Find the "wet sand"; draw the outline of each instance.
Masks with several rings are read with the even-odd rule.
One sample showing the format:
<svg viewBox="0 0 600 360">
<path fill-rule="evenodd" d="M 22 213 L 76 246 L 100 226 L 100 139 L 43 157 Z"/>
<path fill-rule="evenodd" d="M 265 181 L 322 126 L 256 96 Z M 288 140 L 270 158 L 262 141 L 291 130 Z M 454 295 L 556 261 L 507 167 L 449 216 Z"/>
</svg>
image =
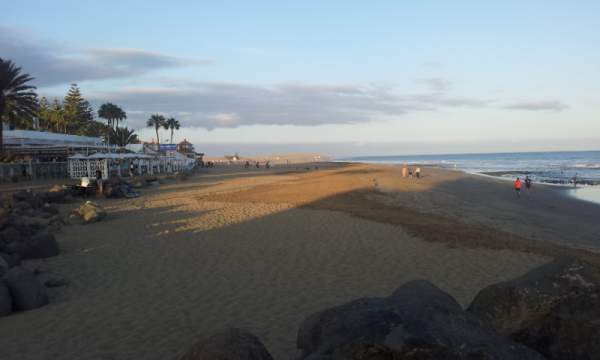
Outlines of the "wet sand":
<svg viewBox="0 0 600 360">
<path fill-rule="evenodd" d="M 403 179 L 398 168 L 372 165 L 320 164 L 318 170 L 290 167 L 267 169 L 212 168 L 185 181 L 144 189 L 142 197 L 131 200 L 99 200 L 109 213 L 108 218 L 97 224 L 65 226 L 57 236 L 62 254 L 38 263 L 70 278 L 70 286 L 52 293 L 51 305 L 0 319 L 0 359 L 172 359 L 190 347 L 199 335 L 230 325 L 245 327 L 257 335 L 278 360 L 295 357 L 295 336 L 301 321 L 313 312 L 360 297 L 386 295 L 408 280 L 426 278 L 456 297 L 465 307 L 482 287 L 520 275 L 558 255 L 567 254 L 597 259 L 594 253 L 574 248 L 600 249 L 599 206 L 571 199 L 559 191 L 536 185 L 530 197 L 517 199 L 506 182 L 425 167 L 422 179 Z"/>
</svg>

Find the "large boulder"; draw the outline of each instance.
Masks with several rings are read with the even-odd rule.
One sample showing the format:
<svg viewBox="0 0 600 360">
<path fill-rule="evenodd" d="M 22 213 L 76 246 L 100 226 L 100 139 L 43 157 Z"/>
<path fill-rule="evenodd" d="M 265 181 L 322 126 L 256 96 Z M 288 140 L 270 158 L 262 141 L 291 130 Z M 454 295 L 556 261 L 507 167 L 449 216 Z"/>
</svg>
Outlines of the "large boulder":
<svg viewBox="0 0 600 360">
<path fill-rule="evenodd" d="M 235 328 L 230 328 L 203 338 L 198 341 L 189 351 L 179 358 L 179 360 L 211 360 L 215 359 L 224 360 L 272 360 L 272 357 L 258 338 L 247 331 Z"/>
<path fill-rule="evenodd" d="M 543 359 L 539 354 L 500 335 L 476 317 L 465 311 L 452 297 L 426 281 L 412 281 L 400 287 L 388 298 L 368 298 L 356 300 L 313 315 L 306 319 L 299 329 L 297 344 L 302 353 L 299 359 L 362 359 L 351 354 L 364 352 L 365 347 L 396 356 L 410 354 L 422 355 L 426 358 L 442 358 Z"/>
<path fill-rule="evenodd" d="M 500 333 L 511 337 L 515 340 L 535 349 L 550 359 L 600 359 L 600 269 L 584 261 L 564 256 L 533 270 L 519 278 L 487 287 L 478 294 L 467 311 L 483 319 L 494 327 Z"/>
<path fill-rule="evenodd" d="M 4 257 L 0 256 L 0 280 L 3 276 L 10 268 L 11 267 Z"/>
<path fill-rule="evenodd" d="M 23 259 L 34 259 L 45 258 L 55 256 L 59 254 L 59 248 L 56 240 L 53 234 L 47 231 L 43 231 L 34 235 L 30 238 L 26 240 L 24 244 L 23 255 Z"/>
<path fill-rule="evenodd" d="M 10 291 L 13 303 L 13 309 L 17 311 L 25 311 L 41 307 L 49 302 L 46 290 L 39 282 L 32 272 L 21 267 L 17 266 L 10 269 L 5 275 L 4 280 Z"/>
<path fill-rule="evenodd" d="M 28 216 L 22 215 L 24 216 L 11 216 L 10 222 L 10 226 L 14 227 L 17 230 L 23 235 L 27 236 L 32 235 L 38 231 L 42 230 L 47 228 L 49 224 L 49 220 L 44 218 L 38 217 Z"/>
<path fill-rule="evenodd" d="M 12 313 L 12 298 L 9 290 L 5 282 L 0 280 L 0 317 L 8 315 Z"/>
<path fill-rule="evenodd" d="M 77 209 L 77 213 L 81 216 L 85 223 L 90 223 L 94 222 L 99 221 L 106 217 L 106 212 L 101 206 L 90 201 L 88 201 L 81 206 L 81 207 Z"/>
<path fill-rule="evenodd" d="M 13 194 L 13 198 L 15 203 L 22 202 L 24 202 L 28 203 L 30 207 L 34 208 L 38 208 L 42 206 L 44 202 L 41 196 L 40 196 L 33 192 L 29 190 L 25 191 L 26 190 L 22 190 Z"/>
<path fill-rule="evenodd" d="M 19 265 L 21 262 L 21 257 L 18 253 L 10 254 L 4 252 L 0 252 L 0 257 L 7 263 L 9 268 Z"/>
<path fill-rule="evenodd" d="M 57 184 L 50 188 L 44 195 L 45 200 L 50 203 L 66 203 L 65 198 L 67 194 L 67 190 L 61 186 Z"/>
<path fill-rule="evenodd" d="M 18 230 L 13 227 L 8 227 L 0 232 L 0 252 L 8 254 L 21 254 L 24 246 L 22 235 Z"/>
</svg>

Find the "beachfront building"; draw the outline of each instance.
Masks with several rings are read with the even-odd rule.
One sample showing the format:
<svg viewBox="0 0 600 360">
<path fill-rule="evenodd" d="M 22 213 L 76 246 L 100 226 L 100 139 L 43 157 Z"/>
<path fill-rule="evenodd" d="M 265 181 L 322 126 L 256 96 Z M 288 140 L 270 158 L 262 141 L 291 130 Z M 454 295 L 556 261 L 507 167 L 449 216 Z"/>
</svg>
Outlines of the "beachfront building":
<svg viewBox="0 0 600 360">
<path fill-rule="evenodd" d="M 88 154 L 100 151 L 107 151 L 110 147 L 99 137 L 92 137 L 28 130 L 4 130 L 3 135 L 4 151 L 25 160 L 38 160 L 43 161 L 50 158 L 57 160 L 64 160 L 70 155 L 77 153 Z"/>
<path fill-rule="evenodd" d="M 193 144 L 192 144 L 185 139 L 184 140 L 177 144 L 177 146 L 176 151 L 182 154 L 186 155 L 191 154 L 195 154 L 194 148 Z"/>
<path fill-rule="evenodd" d="M 114 149 L 114 145 L 110 147 L 104 143 L 102 138 L 81 136 L 29 130 L 3 130 L 4 153 L 9 162 L 0 164 L 0 181 L 14 181 L 38 179 L 58 179 L 67 177 L 68 171 L 67 157 L 77 154 L 89 155 L 99 151 L 107 152 Z"/>
<path fill-rule="evenodd" d="M 99 153 L 88 156 L 77 154 L 69 157 L 68 162 L 69 178 L 78 179 L 84 177 L 96 177 L 97 170 L 100 170 L 103 179 L 107 179 L 112 176 L 120 176 L 125 177 L 130 176 L 151 175 L 163 173 L 171 173 L 192 170 L 195 165 L 194 160 L 180 154 L 169 156 L 154 156 L 141 153 Z"/>
</svg>

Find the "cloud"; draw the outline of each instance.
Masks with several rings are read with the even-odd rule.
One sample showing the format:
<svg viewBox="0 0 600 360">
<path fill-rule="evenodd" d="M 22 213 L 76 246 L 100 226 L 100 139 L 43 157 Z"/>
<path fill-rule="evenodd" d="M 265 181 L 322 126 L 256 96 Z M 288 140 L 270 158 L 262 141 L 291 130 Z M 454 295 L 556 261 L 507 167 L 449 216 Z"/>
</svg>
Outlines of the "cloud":
<svg viewBox="0 0 600 360">
<path fill-rule="evenodd" d="M 551 100 L 547 101 L 525 102 L 518 102 L 510 104 L 504 107 L 506 109 L 516 110 L 535 111 L 550 111 L 559 112 L 564 110 L 568 108 L 568 105 L 556 100 Z"/>
<path fill-rule="evenodd" d="M 289 125 L 312 126 L 324 124 L 348 124 L 361 123 L 400 116 L 410 111 L 432 111 L 447 107 L 463 107 L 476 108 L 487 106 L 487 101 L 465 98 L 453 98 L 440 93 L 413 95 L 403 95 L 396 92 L 394 88 L 387 87 L 346 84 L 321 85 L 298 83 L 287 83 L 270 86 L 264 86 L 234 83 L 189 82 L 180 83 L 178 87 L 166 87 L 130 88 L 108 93 L 96 93 L 91 98 L 96 106 L 105 101 L 109 101 L 119 104 L 128 112 L 130 124 L 135 127 L 142 127 L 145 121 L 152 113 L 177 114 L 186 126 L 202 127 L 208 129 L 249 125 Z"/>
<path fill-rule="evenodd" d="M 111 48 L 73 49 L 60 44 L 39 40 L 27 33 L 0 26 L 0 56 L 12 60 L 26 72 L 35 78 L 33 83 L 38 86 L 47 86 L 93 80 L 133 77 L 143 75 L 154 70 L 204 64 L 210 64 L 211 60 L 199 59 L 185 59 L 140 49 L 115 49 Z"/>
<path fill-rule="evenodd" d="M 446 79 L 437 77 L 433 77 L 431 78 L 425 78 L 419 79 L 418 78 L 417 83 L 424 85 L 429 89 L 432 91 L 441 92 L 445 92 L 451 89 L 451 82 Z"/>
</svg>

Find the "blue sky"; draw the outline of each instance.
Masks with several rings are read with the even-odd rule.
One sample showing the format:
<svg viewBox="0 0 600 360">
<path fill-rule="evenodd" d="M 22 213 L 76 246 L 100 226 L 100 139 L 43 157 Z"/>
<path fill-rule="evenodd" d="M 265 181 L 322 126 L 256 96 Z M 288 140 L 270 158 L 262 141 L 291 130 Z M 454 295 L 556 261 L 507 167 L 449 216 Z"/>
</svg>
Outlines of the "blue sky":
<svg viewBox="0 0 600 360">
<path fill-rule="evenodd" d="M 14 59 L 37 79 L 40 94 L 61 97 L 71 82 L 76 82 L 96 106 L 107 100 L 122 105 L 129 113 L 128 125 L 138 128 L 144 138 L 150 138 L 153 132 L 143 129 L 144 119 L 156 112 L 177 117 L 186 126 L 176 137 L 185 137 L 199 145 L 219 144 L 218 151 L 253 150 L 248 144 L 277 144 L 277 150 L 294 149 L 325 151 L 338 155 L 407 153 L 591 149 L 600 149 L 600 26 L 600 3 L 595 1 L 509 1 L 499 2 L 465 1 L 308 1 L 298 2 L 266 1 L 172 2 L 122 1 L 19 1 L 0 12 L 0 56 Z"/>
</svg>

